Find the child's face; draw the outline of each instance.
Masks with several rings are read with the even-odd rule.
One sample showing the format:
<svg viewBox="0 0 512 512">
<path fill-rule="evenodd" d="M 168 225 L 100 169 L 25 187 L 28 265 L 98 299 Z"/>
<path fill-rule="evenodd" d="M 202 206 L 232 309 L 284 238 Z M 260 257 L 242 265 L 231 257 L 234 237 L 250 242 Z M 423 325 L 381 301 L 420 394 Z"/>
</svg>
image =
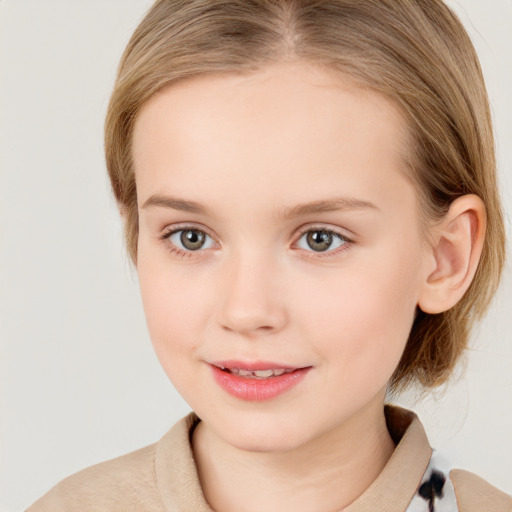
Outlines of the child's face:
<svg viewBox="0 0 512 512">
<path fill-rule="evenodd" d="M 136 124 L 133 149 L 139 205 L 138 274 L 150 334 L 160 362 L 176 387 L 213 433 L 237 447 L 260 450 L 282 450 L 297 447 L 334 429 L 358 425 L 381 412 L 385 389 L 405 347 L 429 261 L 421 239 L 417 201 L 412 183 L 404 177 L 403 155 L 406 144 L 401 116 L 386 99 L 334 78 L 324 70 L 300 63 L 275 65 L 249 76 L 203 76 L 166 89 L 148 101 Z M 260 379 L 234 376 L 211 364 L 248 370 L 297 369 L 294 373 Z"/>
</svg>

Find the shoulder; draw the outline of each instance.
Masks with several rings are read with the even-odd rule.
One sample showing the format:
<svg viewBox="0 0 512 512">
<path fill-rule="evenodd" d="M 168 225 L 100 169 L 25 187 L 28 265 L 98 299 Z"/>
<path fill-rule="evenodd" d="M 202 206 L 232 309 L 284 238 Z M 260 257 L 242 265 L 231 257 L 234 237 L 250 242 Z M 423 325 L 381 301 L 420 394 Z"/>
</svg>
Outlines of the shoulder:
<svg viewBox="0 0 512 512">
<path fill-rule="evenodd" d="M 31 506 L 26 512 L 163 512 L 167 510 L 210 510 L 204 503 L 195 467 L 190 440 L 191 432 L 200 419 L 194 413 L 190 413 L 175 424 L 158 442 L 117 458 L 95 465 L 78 472 L 63 480 Z M 174 504 L 184 502 L 188 506 L 178 506 Z M 188 505 L 192 498 L 192 507 Z"/>
<path fill-rule="evenodd" d="M 153 444 L 125 455 L 87 468 L 63 480 L 31 506 L 27 512 L 50 512 L 97 511 L 128 512 L 132 511 L 142 512 L 149 511 L 154 512 L 162 510 L 158 506 L 159 500 L 155 482 L 154 465 L 155 450 L 157 445 Z"/>
<path fill-rule="evenodd" d="M 460 512 L 479 512 L 483 511 L 504 512 L 512 512 L 512 497 L 494 487 L 490 484 L 478 476 L 465 470 L 457 469 L 450 470 L 450 479 L 453 484 L 458 505 Z"/>
</svg>

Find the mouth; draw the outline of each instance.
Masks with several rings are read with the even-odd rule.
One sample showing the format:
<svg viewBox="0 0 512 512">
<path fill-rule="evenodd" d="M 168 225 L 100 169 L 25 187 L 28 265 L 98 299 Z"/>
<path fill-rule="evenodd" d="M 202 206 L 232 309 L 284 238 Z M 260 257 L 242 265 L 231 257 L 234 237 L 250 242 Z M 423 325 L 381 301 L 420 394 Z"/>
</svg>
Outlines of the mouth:
<svg viewBox="0 0 512 512">
<path fill-rule="evenodd" d="M 265 401 L 273 399 L 289 391 L 301 382 L 313 366 L 293 367 L 278 363 L 262 362 L 247 363 L 238 361 L 222 361 L 209 363 L 213 373 L 214 379 L 218 385 L 234 397 L 247 401 Z"/>
<path fill-rule="evenodd" d="M 257 379 L 265 379 L 273 377 L 277 377 L 286 374 L 292 373 L 300 368 L 281 368 L 283 367 L 276 368 L 256 369 L 252 369 L 233 367 L 227 367 L 220 364 L 215 364 L 214 362 L 213 366 L 217 367 L 222 371 L 235 375 L 246 378 Z"/>
</svg>

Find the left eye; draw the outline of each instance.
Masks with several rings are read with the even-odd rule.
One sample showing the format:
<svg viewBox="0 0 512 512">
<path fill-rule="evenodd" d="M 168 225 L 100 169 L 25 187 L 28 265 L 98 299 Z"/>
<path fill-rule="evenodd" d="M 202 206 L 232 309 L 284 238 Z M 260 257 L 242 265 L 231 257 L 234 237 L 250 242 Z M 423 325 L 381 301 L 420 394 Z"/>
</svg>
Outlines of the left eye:
<svg viewBox="0 0 512 512">
<path fill-rule="evenodd" d="M 340 247 L 348 241 L 343 236 L 330 230 L 322 229 L 314 229 L 303 234 L 298 241 L 297 246 L 302 249 L 308 250 L 312 250 L 315 252 L 326 252 Z"/>
<path fill-rule="evenodd" d="M 190 251 L 194 251 L 211 248 L 214 244 L 214 240 L 203 231 L 196 229 L 183 229 L 172 232 L 167 238 L 170 242 L 181 250 Z"/>
</svg>

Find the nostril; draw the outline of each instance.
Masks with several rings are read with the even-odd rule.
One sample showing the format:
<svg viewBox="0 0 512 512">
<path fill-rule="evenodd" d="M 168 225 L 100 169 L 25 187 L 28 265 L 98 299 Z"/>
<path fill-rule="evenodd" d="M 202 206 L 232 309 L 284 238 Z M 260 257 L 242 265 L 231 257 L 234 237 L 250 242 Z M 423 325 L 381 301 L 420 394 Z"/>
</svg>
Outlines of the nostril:
<svg viewBox="0 0 512 512">
<path fill-rule="evenodd" d="M 286 312 L 286 308 L 282 301 L 268 290 L 266 291 L 265 296 L 261 296 L 252 287 L 250 294 L 246 289 L 242 295 L 241 285 L 234 290 L 219 304 L 217 322 L 226 331 L 247 334 L 249 333 L 263 335 L 272 333 L 281 329 L 286 323 L 287 316 Z"/>
</svg>

